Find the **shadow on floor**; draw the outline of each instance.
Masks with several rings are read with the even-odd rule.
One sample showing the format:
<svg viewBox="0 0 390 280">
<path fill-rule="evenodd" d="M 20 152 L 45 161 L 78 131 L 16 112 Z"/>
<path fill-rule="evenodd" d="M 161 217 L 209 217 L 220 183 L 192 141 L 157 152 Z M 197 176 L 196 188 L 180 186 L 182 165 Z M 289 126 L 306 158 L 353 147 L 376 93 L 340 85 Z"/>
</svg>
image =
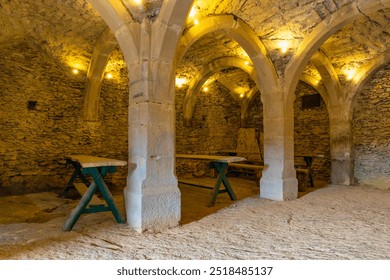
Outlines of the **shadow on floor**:
<svg viewBox="0 0 390 280">
<path fill-rule="evenodd" d="M 57 193 L 46 192 L 23 195 L 0 197 L 0 224 L 27 223 L 44 223 L 52 219 L 60 217 L 68 217 L 72 210 L 77 204 L 80 198 L 76 196 L 74 199 L 67 199 L 59 198 Z M 181 219 L 180 224 L 184 225 L 201 219 L 224 208 L 234 205 L 237 201 L 232 201 L 227 193 L 219 194 L 214 207 L 208 207 L 213 190 L 184 184 L 179 184 L 181 195 Z M 259 188 L 256 181 L 250 178 L 234 177 L 228 177 L 238 201 L 248 197 L 259 196 Z M 115 201 L 123 216 L 125 215 L 122 190 L 117 190 L 113 192 Z M 196 184 L 207 185 L 213 188 L 216 178 L 190 178 Z M 299 197 L 325 186 L 327 182 L 315 182 L 315 188 L 308 188 L 306 192 L 300 192 Z"/>
<path fill-rule="evenodd" d="M 237 201 L 232 201 L 227 193 L 219 194 L 214 207 L 208 207 L 212 194 L 212 190 L 185 184 L 178 184 L 181 191 L 182 205 L 181 219 L 180 223 L 185 224 L 202 219 L 202 218 L 234 204 Z M 229 177 L 230 182 L 238 200 L 253 196 L 259 196 L 260 192 L 259 188 L 256 182 L 253 178 L 233 177 Z M 192 183 L 213 187 L 215 182 L 216 178 L 203 178 L 191 178 Z M 314 183 L 315 187 L 308 187 L 306 191 L 298 193 L 298 197 L 301 197 L 327 185 L 327 182 L 317 181 Z"/>
</svg>

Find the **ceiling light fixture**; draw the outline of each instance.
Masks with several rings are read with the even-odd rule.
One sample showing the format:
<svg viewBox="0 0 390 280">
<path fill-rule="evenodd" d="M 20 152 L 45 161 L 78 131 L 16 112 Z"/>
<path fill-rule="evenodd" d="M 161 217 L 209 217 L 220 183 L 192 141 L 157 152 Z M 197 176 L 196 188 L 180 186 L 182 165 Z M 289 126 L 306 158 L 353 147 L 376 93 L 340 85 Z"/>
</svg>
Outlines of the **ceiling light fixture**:
<svg viewBox="0 0 390 280">
<path fill-rule="evenodd" d="M 285 52 L 286 54 L 289 48 L 289 42 L 285 40 L 281 41 L 279 43 L 280 51 L 284 54 Z"/>
<path fill-rule="evenodd" d="M 79 70 L 77 69 L 72 69 L 72 73 L 75 75 L 79 74 Z"/>
</svg>

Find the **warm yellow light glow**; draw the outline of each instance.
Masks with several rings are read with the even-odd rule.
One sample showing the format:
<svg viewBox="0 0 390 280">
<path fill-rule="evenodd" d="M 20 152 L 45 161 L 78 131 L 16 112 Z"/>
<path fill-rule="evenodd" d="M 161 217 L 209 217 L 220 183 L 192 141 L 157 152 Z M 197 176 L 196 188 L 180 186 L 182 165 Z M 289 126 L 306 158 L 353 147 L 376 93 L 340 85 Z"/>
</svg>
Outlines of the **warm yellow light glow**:
<svg viewBox="0 0 390 280">
<path fill-rule="evenodd" d="M 199 23 L 199 22 L 196 18 L 194 21 L 195 26 L 196 25 L 200 24 Z"/>
<path fill-rule="evenodd" d="M 113 74 L 111 73 L 107 73 L 106 76 L 107 79 L 112 79 L 113 78 Z"/>
<path fill-rule="evenodd" d="M 241 95 L 240 93 L 240 98 L 243 98 L 244 96 L 243 92 Z"/>
<path fill-rule="evenodd" d="M 282 41 L 280 41 L 279 44 L 280 50 L 282 53 L 286 53 L 288 51 L 289 47 L 289 42 L 284 40 Z"/>
<path fill-rule="evenodd" d="M 195 7 L 192 7 L 192 8 L 189 15 L 190 18 L 194 18 L 197 13 L 197 11 Z"/>
<path fill-rule="evenodd" d="M 79 70 L 77 69 L 72 69 L 72 73 L 75 75 L 79 74 Z"/>
<path fill-rule="evenodd" d="M 354 77 L 356 73 L 356 70 L 352 69 L 349 69 L 345 71 L 346 76 L 347 80 L 352 80 Z"/>
<path fill-rule="evenodd" d="M 249 65 L 249 61 L 245 61 L 245 65 Z"/>
<path fill-rule="evenodd" d="M 208 92 L 209 90 L 209 88 L 207 87 L 203 87 L 203 92 Z"/>
<path fill-rule="evenodd" d="M 137 5 L 142 4 L 142 0 L 133 0 L 135 4 L 139 4 Z"/>
<path fill-rule="evenodd" d="M 185 78 L 180 78 L 176 77 L 175 84 L 176 82 L 176 86 L 180 88 L 183 87 L 184 83 L 185 85 L 187 81 Z"/>
</svg>

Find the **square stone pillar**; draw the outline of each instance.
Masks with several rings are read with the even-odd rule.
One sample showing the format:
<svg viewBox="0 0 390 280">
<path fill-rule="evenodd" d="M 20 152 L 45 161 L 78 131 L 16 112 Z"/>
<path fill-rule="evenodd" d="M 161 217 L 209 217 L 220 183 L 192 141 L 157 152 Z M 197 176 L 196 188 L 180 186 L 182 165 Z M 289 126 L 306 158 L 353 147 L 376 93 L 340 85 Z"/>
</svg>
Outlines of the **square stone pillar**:
<svg viewBox="0 0 390 280">
<path fill-rule="evenodd" d="M 263 94 L 262 97 L 264 116 L 264 163 L 266 167 L 263 171 L 260 183 L 260 197 L 275 200 L 289 200 L 296 199 L 298 195 L 298 183 L 294 166 L 294 152 L 293 125 L 294 119 L 292 103 L 287 106 L 284 104 L 282 96 L 279 92 L 268 94 Z"/>
<path fill-rule="evenodd" d="M 127 222 L 136 230 L 140 232 L 146 230 L 150 230 L 154 231 L 177 225 L 180 219 L 181 208 L 180 197 L 180 193 L 175 175 L 175 154 L 174 150 L 175 136 L 174 124 L 175 110 L 174 105 L 149 102 L 142 102 L 138 103 L 132 103 L 129 108 L 129 163 L 136 164 L 136 168 L 129 170 L 127 186 L 124 191 Z"/>
<path fill-rule="evenodd" d="M 329 109 L 330 125 L 330 142 L 331 164 L 331 183 L 338 185 L 352 185 L 354 182 L 354 168 L 353 151 L 352 122 L 348 115 L 349 110 L 346 107 L 339 106 Z"/>
</svg>

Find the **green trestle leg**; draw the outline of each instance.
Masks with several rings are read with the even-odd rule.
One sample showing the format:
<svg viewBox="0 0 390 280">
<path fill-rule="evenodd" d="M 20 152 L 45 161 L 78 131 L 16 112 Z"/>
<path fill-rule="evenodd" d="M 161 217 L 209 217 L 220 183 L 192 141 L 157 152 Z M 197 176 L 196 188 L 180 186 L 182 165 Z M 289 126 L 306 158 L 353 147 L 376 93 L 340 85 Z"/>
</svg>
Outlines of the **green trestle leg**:
<svg viewBox="0 0 390 280">
<path fill-rule="evenodd" d="M 215 202 L 218 194 L 226 192 L 228 193 L 231 200 L 235 201 L 236 197 L 232 188 L 226 176 L 226 172 L 228 168 L 228 163 L 222 162 L 210 162 L 210 167 L 215 169 L 217 171 L 218 177 L 212 195 L 211 200 L 208 206 L 211 207 L 215 205 Z M 222 182 L 226 190 L 220 190 L 220 186 Z"/>
<path fill-rule="evenodd" d="M 104 181 L 104 177 L 105 177 L 107 173 L 112 173 L 116 170 L 115 166 L 107 166 L 109 167 L 95 168 L 97 167 L 86 168 L 82 169 L 82 173 L 85 174 L 91 175 L 94 181 L 90 184 L 77 206 L 73 210 L 70 215 L 63 228 L 66 232 L 67 231 L 71 230 L 76 222 L 80 218 L 81 214 L 102 212 L 107 211 L 111 211 L 115 218 L 118 223 L 124 223 L 124 220 L 115 204 L 113 197 Z M 108 206 L 93 206 L 87 207 L 93 196 L 98 189 L 105 200 Z"/>
</svg>

